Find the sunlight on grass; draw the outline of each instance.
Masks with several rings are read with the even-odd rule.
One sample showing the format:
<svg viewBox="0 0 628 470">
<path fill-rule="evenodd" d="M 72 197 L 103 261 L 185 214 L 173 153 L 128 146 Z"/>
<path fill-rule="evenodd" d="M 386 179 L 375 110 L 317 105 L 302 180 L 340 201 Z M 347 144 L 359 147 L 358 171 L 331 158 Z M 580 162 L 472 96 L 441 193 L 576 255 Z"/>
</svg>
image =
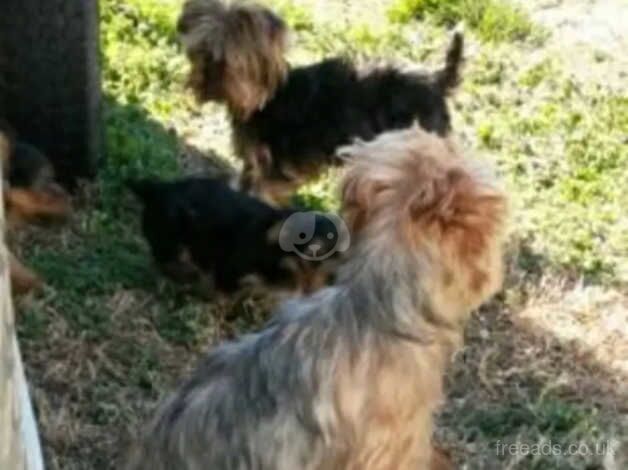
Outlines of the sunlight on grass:
<svg viewBox="0 0 628 470">
<path fill-rule="evenodd" d="M 439 24 L 451 26 L 463 20 L 482 40 L 495 42 L 524 40 L 539 32 L 528 16 L 521 8 L 502 0 L 395 0 L 389 9 L 388 14 L 390 21 L 400 23 L 406 23 L 414 19 L 423 19 L 427 17 Z"/>
<path fill-rule="evenodd" d="M 517 233 L 529 241 L 534 250 L 549 261 L 545 268 L 562 267 L 574 274 L 608 282 L 627 280 L 621 277 L 625 269 L 628 240 L 625 235 L 626 218 L 624 209 L 628 204 L 628 195 L 617 186 L 617 181 L 626 181 L 628 177 L 628 154 L 625 150 L 625 137 L 628 133 L 628 98 L 604 87 L 576 82 L 562 71 L 560 62 L 552 58 L 543 58 L 535 63 L 521 68 L 518 74 L 504 72 L 516 68 L 519 58 L 508 51 L 502 56 L 495 53 L 478 58 L 466 83 L 470 109 L 463 109 L 463 115 L 474 126 L 478 146 L 495 155 L 516 189 L 513 198 L 519 205 Z"/>
<path fill-rule="evenodd" d="M 370 24 L 364 17 L 311 10 L 312 2 L 266 0 L 294 30 L 289 59 L 295 66 L 339 54 L 363 63 L 378 60 L 428 68 L 441 66 L 451 26 L 463 20 L 467 26 L 467 60 L 460 89 L 450 98 L 455 137 L 464 143 L 465 151 L 495 162 L 504 178 L 513 207 L 513 234 L 509 283 L 500 298 L 474 318 L 464 350 L 452 366 L 450 394 L 441 430 L 469 468 L 507 468 L 490 447 L 497 440 L 532 442 L 545 439 L 592 444 L 617 432 L 613 411 L 581 393 L 579 381 L 565 388 L 563 373 L 587 370 L 551 339 L 579 342 L 591 328 L 581 319 L 583 308 L 565 309 L 565 287 L 557 288 L 557 299 L 535 313 L 557 327 L 578 321 L 578 328 L 538 339 L 540 344 L 524 342 L 522 330 L 503 318 L 535 296 L 533 287 L 547 279 L 568 279 L 621 291 L 628 282 L 628 151 L 628 96 L 596 83 L 581 83 L 565 72 L 561 57 L 539 46 L 544 33 L 518 5 L 502 0 L 395 0 L 377 24 Z M 111 468 L 122 446 L 119 440 L 152 410 L 156 402 L 214 341 L 253 330 L 266 320 L 271 306 L 244 294 L 228 306 L 194 296 L 163 280 L 155 271 L 139 227 L 139 209 L 125 187 L 126 178 L 145 176 L 173 178 L 186 171 L 179 158 L 182 143 L 192 141 L 203 150 L 216 150 L 218 137 L 229 138 L 228 123 L 219 104 L 198 108 L 184 85 L 188 64 L 176 39 L 175 22 L 181 6 L 181 0 L 102 0 L 100 4 L 107 159 L 97 179 L 78 200 L 79 211 L 66 230 L 34 234 L 24 244 L 28 262 L 45 276 L 49 285 L 40 299 L 29 299 L 21 309 L 19 332 L 34 383 L 47 451 L 55 457 L 51 468 Z M 292 202 L 299 207 L 338 211 L 338 171 L 332 170 L 299 189 Z M 523 460 L 518 468 L 552 470 L 583 467 L 593 462 L 542 458 Z M 381 3 L 352 1 L 353 11 L 382 7 Z M 226 144 L 219 157 L 234 158 Z M 73 430 L 72 436 L 59 432 L 60 427 Z"/>
</svg>

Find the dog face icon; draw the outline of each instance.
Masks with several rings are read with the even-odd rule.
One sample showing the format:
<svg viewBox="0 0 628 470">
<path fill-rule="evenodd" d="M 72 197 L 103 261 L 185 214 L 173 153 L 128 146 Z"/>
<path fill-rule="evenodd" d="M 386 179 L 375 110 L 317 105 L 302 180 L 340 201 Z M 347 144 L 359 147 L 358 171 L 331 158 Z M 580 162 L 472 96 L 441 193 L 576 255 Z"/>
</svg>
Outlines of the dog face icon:
<svg viewBox="0 0 628 470">
<path fill-rule="evenodd" d="M 289 216 L 283 223 L 279 233 L 279 244 L 281 249 L 290 253 L 294 253 L 305 260 L 314 261 L 324 260 L 336 253 L 346 251 L 350 244 L 350 235 L 347 227 L 343 220 L 337 215 L 317 212 L 298 212 Z"/>
</svg>

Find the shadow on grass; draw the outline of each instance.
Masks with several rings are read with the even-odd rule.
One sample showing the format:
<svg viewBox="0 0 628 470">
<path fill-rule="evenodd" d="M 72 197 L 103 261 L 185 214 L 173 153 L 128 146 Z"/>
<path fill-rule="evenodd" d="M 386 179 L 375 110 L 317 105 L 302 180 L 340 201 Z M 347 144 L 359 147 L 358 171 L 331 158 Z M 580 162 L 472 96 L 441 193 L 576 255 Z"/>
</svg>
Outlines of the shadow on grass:
<svg viewBox="0 0 628 470">
<path fill-rule="evenodd" d="M 109 159 L 96 184 L 86 186 L 75 217 L 69 226 L 59 231 L 26 233 L 28 261 L 45 276 L 49 285 L 41 298 L 22 304 L 19 333 L 34 392 L 48 466 L 53 469 L 115 469 L 128 440 L 153 409 L 159 398 L 216 342 L 260 327 L 271 308 L 256 299 L 244 298 L 230 306 L 200 301 L 159 280 L 140 232 L 137 204 L 123 186 L 125 178 L 150 176 L 170 178 L 196 167 L 180 163 L 179 154 L 191 155 L 198 151 L 183 147 L 175 135 L 134 105 L 123 106 L 109 100 L 107 119 Z M 594 449 L 595 443 L 623 435 L 628 395 L 621 387 L 621 377 L 578 345 L 561 341 L 551 334 L 517 322 L 506 295 L 478 314 L 468 329 L 465 347 L 448 373 L 448 401 L 440 420 L 439 437 L 469 469 L 600 469 L 604 455 L 574 456 L 526 456 L 496 455 L 496 442 L 534 442 L 544 439 L 564 446 L 582 442 Z M 548 262 L 525 246 L 518 246 L 515 272 L 540 280 Z M 520 293 L 521 276 L 510 280 L 508 292 Z"/>
<path fill-rule="evenodd" d="M 131 104 L 123 105 L 107 97 L 106 118 L 107 158 L 96 181 L 85 184 L 76 195 L 76 212 L 68 225 L 53 231 L 26 230 L 17 235 L 17 241 L 30 265 L 45 278 L 47 285 L 42 295 L 19 302 L 19 335 L 33 389 L 48 467 L 54 469 L 118 468 L 113 457 L 125 448 L 126 426 L 138 416 L 136 407 L 151 405 L 164 388 L 179 374 L 195 348 L 204 348 L 209 338 L 219 335 L 221 330 L 222 307 L 191 296 L 162 280 L 154 268 L 148 247 L 141 234 L 139 206 L 125 186 L 125 179 L 142 177 L 173 178 L 190 172 L 185 159 L 194 152 L 197 159 L 206 156 L 182 144 L 174 133 L 153 119 L 141 107 Z M 220 161 L 220 156 L 212 155 L 213 161 Z"/>
<path fill-rule="evenodd" d="M 535 299 L 545 288 L 543 266 L 549 263 L 524 243 L 516 248 L 503 295 L 474 316 L 465 336 L 465 345 L 449 371 L 447 379 L 448 399 L 440 418 L 439 436 L 446 446 L 451 448 L 460 463 L 470 469 L 583 470 L 625 468 L 619 463 L 628 456 L 628 369 L 621 367 L 622 351 L 628 351 L 628 337 L 618 322 L 615 330 L 599 328 L 594 341 L 589 340 L 594 333 L 584 327 L 567 335 L 559 330 L 573 313 L 575 324 L 585 321 L 568 297 L 579 288 L 572 280 L 554 289 L 555 302 L 541 303 L 541 307 L 530 313 L 531 307 L 544 299 Z M 612 308 L 607 305 L 590 306 L 583 301 L 582 311 L 599 316 L 599 309 Z M 515 444 L 518 452 L 505 451 L 503 445 Z M 615 300 L 619 309 L 622 301 L 619 295 Z M 537 447 L 546 444 L 541 453 Z"/>
<path fill-rule="evenodd" d="M 85 184 L 77 196 L 77 211 L 69 225 L 55 232 L 34 230 L 22 235 L 22 246 L 31 246 L 26 250 L 29 262 L 45 279 L 48 285 L 46 296 L 50 297 L 52 306 L 58 309 L 76 330 L 92 334 L 99 331 L 107 332 L 109 306 L 106 301 L 117 293 L 128 291 L 143 291 L 154 296 L 170 308 L 175 309 L 191 301 L 186 294 L 163 282 L 153 265 L 149 249 L 141 233 L 139 206 L 124 184 L 128 178 L 175 178 L 190 169 L 182 168 L 192 152 L 198 161 L 205 155 L 180 143 L 175 133 L 149 117 L 145 111 L 136 105 L 121 105 L 108 97 L 106 117 L 107 150 L 108 158 L 101 169 L 97 182 Z M 30 331 L 28 317 L 22 325 L 22 335 L 26 337 L 37 336 L 40 327 Z M 212 162 L 220 162 L 220 157 L 214 154 L 203 169 L 204 174 L 211 174 Z M 222 163 L 221 171 L 228 167 Z"/>
</svg>

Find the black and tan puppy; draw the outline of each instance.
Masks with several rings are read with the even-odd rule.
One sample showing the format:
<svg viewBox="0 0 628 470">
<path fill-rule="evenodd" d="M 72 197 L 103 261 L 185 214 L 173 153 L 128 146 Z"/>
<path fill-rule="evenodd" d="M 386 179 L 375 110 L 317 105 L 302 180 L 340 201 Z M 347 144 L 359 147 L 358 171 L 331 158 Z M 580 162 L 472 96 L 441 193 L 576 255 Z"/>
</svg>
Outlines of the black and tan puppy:
<svg viewBox="0 0 628 470">
<path fill-rule="evenodd" d="M 210 277 L 212 287 L 221 292 L 232 292 L 247 285 L 263 285 L 293 292 L 309 292 L 325 285 L 334 267 L 335 254 L 348 248 L 348 232 L 338 217 L 328 214 L 298 212 L 293 209 L 277 209 L 243 193 L 235 191 L 218 179 L 189 178 L 172 182 L 148 180 L 129 182 L 130 187 L 143 204 L 142 228 L 156 262 L 164 274 L 177 281 L 187 283 Z"/>
<path fill-rule="evenodd" d="M 72 212 L 70 197 L 56 182 L 53 168 L 48 158 L 33 146 L 16 140 L 14 130 L 4 121 L 0 121 L 0 159 L 3 182 L 3 199 L 9 228 L 14 229 L 18 225 L 37 223 L 51 223 L 65 221 Z M 27 292 L 42 285 L 39 277 L 20 262 L 13 254 L 9 252 L 9 262 L 13 291 L 18 294 Z"/>
<path fill-rule="evenodd" d="M 34 223 L 50 223 L 63 222 L 70 216 L 72 209 L 69 194 L 56 182 L 54 170 L 50 161 L 41 151 L 29 144 L 17 141 L 13 144 L 8 169 L 8 188 L 5 192 L 5 202 L 9 221 L 13 224 Z"/>
<path fill-rule="evenodd" d="M 335 156 L 335 149 L 358 138 L 369 141 L 384 131 L 405 128 L 417 121 L 424 129 L 444 136 L 451 130 L 447 96 L 458 85 L 463 53 L 463 35 L 456 32 L 447 52 L 445 66 L 438 71 L 427 73 L 405 72 L 391 66 L 360 69 L 347 59 L 332 58 L 304 67 L 290 67 L 285 58 L 287 28 L 283 21 L 267 8 L 253 4 L 239 2 L 228 4 L 215 0 L 187 0 L 177 26 L 191 64 L 189 84 L 200 102 L 214 101 L 227 103 L 233 125 L 235 153 L 244 161 L 242 188 L 273 202 L 284 201 L 300 183 L 316 175 L 325 165 L 342 163 Z"/>
<path fill-rule="evenodd" d="M 48 157 L 37 148 L 16 138 L 16 133 L 6 121 L 0 119 L 0 154 L 2 154 L 2 175 L 5 182 L 3 190 L 4 201 L 7 212 L 7 218 L 12 226 L 28 223 L 57 222 L 65 221 L 72 212 L 70 196 L 56 181 L 54 169 Z"/>
</svg>

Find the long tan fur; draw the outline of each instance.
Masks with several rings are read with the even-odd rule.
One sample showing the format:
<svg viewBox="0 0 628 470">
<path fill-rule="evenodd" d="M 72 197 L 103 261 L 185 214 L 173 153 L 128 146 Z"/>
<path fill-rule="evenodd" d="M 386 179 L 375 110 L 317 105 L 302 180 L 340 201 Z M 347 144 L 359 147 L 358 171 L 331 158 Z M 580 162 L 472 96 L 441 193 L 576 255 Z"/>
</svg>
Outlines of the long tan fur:
<svg viewBox="0 0 628 470">
<path fill-rule="evenodd" d="M 282 20 L 269 10 L 261 6 L 239 2 L 229 4 L 214 0 L 187 0 L 177 26 L 191 64 L 188 83 L 200 101 L 212 99 L 226 102 L 233 115 L 245 119 L 265 104 L 285 78 L 288 71 L 288 65 L 284 57 L 287 30 Z"/>
<path fill-rule="evenodd" d="M 336 284 L 309 297 L 288 302 L 278 309 L 272 322 L 261 331 L 215 348 L 178 390 L 163 403 L 135 449 L 128 468 L 149 470 L 217 468 L 257 468 L 266 470 L 441 470 L 453 467 L 445 453 L 432 449 L 433 416 L 443 401 L 443 378 L 454 351 L 461 345 L 465 324 L 472 311 L 501 287 L 503 245 L 507 206 L 504 193 L 487 163 L 463 156 L 441 139 L 418 128 L 384 134 L 373 141 L 344 148 L 341 156 L 349 160 L 342 186 L 343 212 L 353 232 L 350 255 L 338 272 Z"/>
</svg>

